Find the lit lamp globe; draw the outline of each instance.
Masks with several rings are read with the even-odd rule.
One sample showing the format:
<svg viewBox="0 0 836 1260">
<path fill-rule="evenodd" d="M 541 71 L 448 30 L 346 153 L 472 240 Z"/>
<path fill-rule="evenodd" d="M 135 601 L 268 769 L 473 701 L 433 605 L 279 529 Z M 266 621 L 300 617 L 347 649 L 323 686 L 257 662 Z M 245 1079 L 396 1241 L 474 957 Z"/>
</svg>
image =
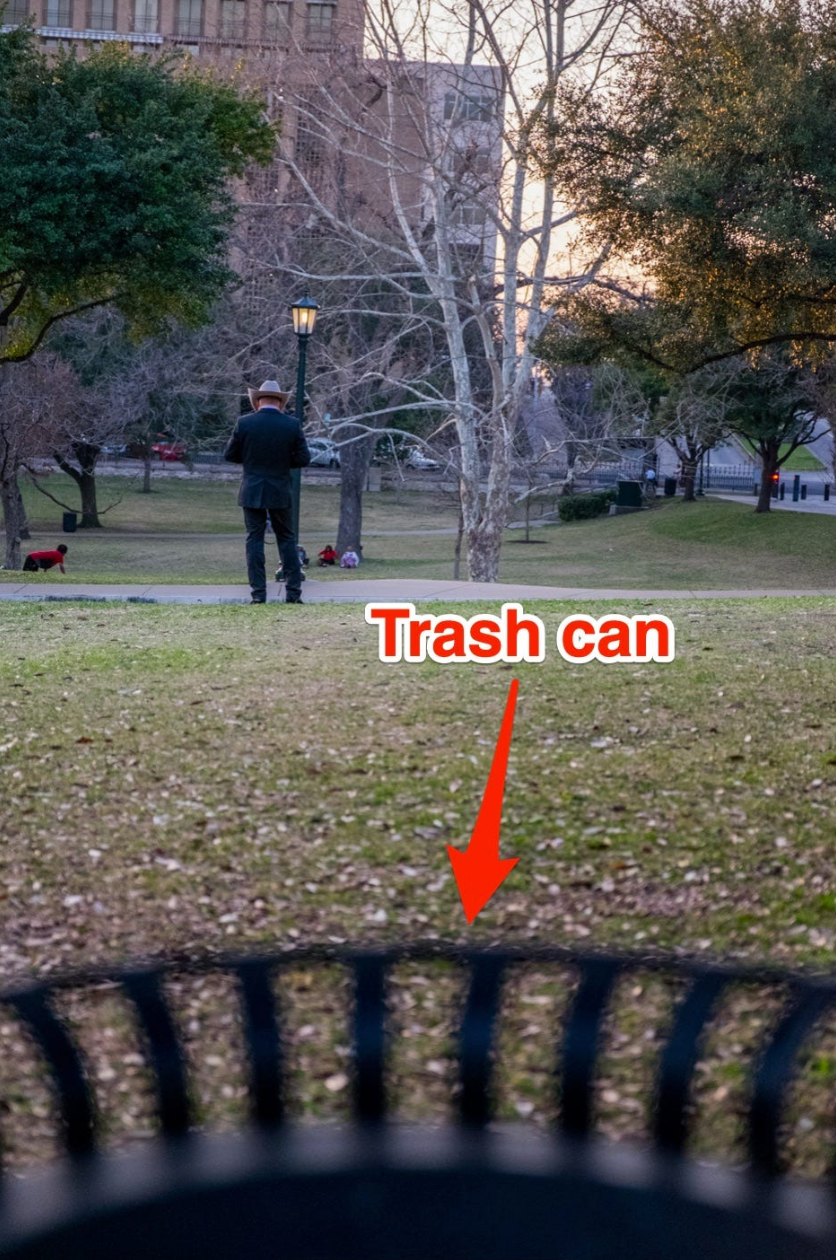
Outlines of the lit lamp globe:
<svg viewBox="0 0 836 1260">
<path fill-rule="evenodd" d="M 294 332 L 300 338 L 309 336 L 313 333 L 319 306 L 315 301 L 306 295 L 291 306 Z"/>
</svg>

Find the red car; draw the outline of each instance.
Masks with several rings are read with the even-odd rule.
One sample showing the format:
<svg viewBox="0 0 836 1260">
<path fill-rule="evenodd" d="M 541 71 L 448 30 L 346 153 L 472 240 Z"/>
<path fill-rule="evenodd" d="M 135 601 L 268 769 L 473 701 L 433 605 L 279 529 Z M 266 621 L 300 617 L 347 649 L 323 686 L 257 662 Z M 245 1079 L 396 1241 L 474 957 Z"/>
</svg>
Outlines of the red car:
<svg viewBox="0 0 836 1260">
<path fill-rule="evenodd" d="M 168 462 L 175 462 L 181 460 L 186 456 L 187 448 L 183 442 L 165 440 L 167 441 L 159 441 L 151 446 L 152 452 L 157 455 L 161 461 Z"/>
</svg>

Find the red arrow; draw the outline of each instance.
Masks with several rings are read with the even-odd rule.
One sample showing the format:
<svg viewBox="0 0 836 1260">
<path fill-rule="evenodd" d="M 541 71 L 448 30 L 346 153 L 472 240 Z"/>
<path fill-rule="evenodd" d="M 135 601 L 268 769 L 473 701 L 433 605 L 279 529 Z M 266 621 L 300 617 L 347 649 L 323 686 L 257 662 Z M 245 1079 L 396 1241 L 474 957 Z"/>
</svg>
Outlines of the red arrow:
<svg viewBox="0 0 836 1260">
<path fill-rule="evenodd" d="M 481 806 L 468 847 L 464 852 L 447 845 L 447 851 L 457 883 L 467 922 L 471 924 L 495 893 L 518 862 L 520 858 L 500 859 L 499 850 L 504 791 L 519 680 L 513 679 L 511 684 L 499 735 Z"/>
</svg>

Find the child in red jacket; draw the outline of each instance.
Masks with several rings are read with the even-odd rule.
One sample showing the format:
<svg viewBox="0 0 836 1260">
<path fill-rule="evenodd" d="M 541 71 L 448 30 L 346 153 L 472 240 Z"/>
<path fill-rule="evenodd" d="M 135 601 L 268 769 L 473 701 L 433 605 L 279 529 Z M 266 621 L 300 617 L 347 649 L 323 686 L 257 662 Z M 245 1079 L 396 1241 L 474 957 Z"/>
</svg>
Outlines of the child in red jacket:
<svg viewBox="0 0 836 1260">
<path fill-rule="evenodd" d="M 61 573 L 65 574 L 64 560 L 68 550 L 66 544 L 59 544 L 55 550 L 35 551 L 28 554 L 24 561 L 23 570 L 28 572 L 47 571 L 57 565 L 60 569 Z"/>
</svg>

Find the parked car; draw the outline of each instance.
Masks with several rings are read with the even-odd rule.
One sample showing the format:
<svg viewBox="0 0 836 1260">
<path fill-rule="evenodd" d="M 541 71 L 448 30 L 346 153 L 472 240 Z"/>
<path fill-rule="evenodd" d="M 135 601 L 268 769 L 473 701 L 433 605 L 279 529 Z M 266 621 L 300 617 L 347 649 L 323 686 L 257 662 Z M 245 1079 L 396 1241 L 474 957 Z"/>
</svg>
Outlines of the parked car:
<svg viewBox="0 0 836 1260">
<path fill-rule="evenodd" d="M 412 448 L 405 457 L 404 462 L 405 467 L 418 470 L 433 470 L 441 468 L 439 462 L 424 454 L 424 452 L 418 448 Z"/>
<path fill-rule="evenodd" d="M 340 455 L 339 450 L 331 439 L 325 438 L 311 438 L 306 441 L 311 454 L 311 466 L 333 468 L 340 468 Z"/>
<path fill-rule="evenodd" d="M 109 459 L 125 457 L 129 454 L 128 446 L 124 445 L 105 445 L 101 447 L 101 455 Z"/>
<path fill-rule="evenodd" d="M 184 442 L 173 440 L 162 440 L 154 443 L 151 447 L 152 453 L 156 454 L 161 462 L 176 462 L 183 459 L 186 456 L 187 448 Z"/>
</svg>

